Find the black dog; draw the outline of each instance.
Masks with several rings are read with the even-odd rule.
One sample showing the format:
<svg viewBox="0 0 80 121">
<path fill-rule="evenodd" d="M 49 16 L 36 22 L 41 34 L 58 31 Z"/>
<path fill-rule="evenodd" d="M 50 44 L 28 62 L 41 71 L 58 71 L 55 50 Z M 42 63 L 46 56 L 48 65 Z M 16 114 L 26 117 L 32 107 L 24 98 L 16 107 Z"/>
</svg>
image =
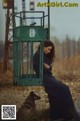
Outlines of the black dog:
<svg viewBox="0 0 80 121">
<path fill-rule="evenodd" d="M 20 109 L 18 110 L 17 115 L 17 121 L 21 121 L 19 120 L 26 118 L 29 113 L 30 115 L 30 113 L 35 111 L 36 107 L 35 101 L 40 99 L 41 97 L 36 94 L 32 91 L 31 93 L 30 91 L 30 93 L 25 101 Z"/>
</svg>

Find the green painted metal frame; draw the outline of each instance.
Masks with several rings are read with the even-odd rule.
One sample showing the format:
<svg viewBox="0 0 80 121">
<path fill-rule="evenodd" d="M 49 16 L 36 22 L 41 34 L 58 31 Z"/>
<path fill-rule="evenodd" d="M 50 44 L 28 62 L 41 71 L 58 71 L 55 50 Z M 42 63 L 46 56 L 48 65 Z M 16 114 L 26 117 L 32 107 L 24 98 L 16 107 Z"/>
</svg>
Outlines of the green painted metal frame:
<svg viewBox="0 0 80 121">
<path fill-rule="evenodd" d="M 34 41 L 32 42 L 38 41 L 36 42 L 42 41 L 44 41 L 42 40 L 46 38 L 44 34 L 45 34 L 46 30 L 45 31 L 43 26 L 33 26 L 35 27 L 31 26 L 18 26 L 20 27 L 15 27 L 14 30 L 14 38 L 18 38 L 13 40 L 15 41 L 19 40 L 17 41 L 21 41 L 25 42 L 25 40 L 30 42 Z M 29 36 L 29 32 L 30 30 L 34 30 L 35 32 L 35 37 L 31 37 Z"/>
<path fill-rule="evenodd" d="M 15 27 L 14 30 L 14 35 L 13 50 L 13 56 L 14 54 L 13 59 L 14 75 L 14 83 L 18 85 L 22 85 L 25 86 L 23 85 L 32 86 L 38 86 L 43 85 L 43 44 L 46 36 L 45 35 L 45 29 L 43 27 L 39 26 L 29 27 L 31 26 L 27 27 L 29 26 L 21 26 L 19 27 Z M 20 55 L 20 51 L 21 47 L 22 46 L 24 42 L 30 42 L 31 49 L 30 58 L 30 74 L 26 74 L 28 73 L 24 74 L 23 71 L 23 48 L 22 51 L 22 55 Z M 32 69 L 33 63 L 32 65 L 33 55 L 33 43 L 35 42 L 40 42 L 40 49 L 41 47 L 40 52 L 40 72 L 39 70 L 40 74 L 38 79 L 35 74 L 32 73 L 33 70 Z M 28 39 L 28 34 L 30 33 L 26 34 L 25 35 L 25 30 L 28 31 L 30 30 L 28 29 L 36 29 L 37 33 L 36 31 L 37 36 L 38 34 L 40 35 L 33 38 L 31 38 L 29 37 Z M 22 38 L 21 32 L 22 33 L 24 34 Z M 41 31 L 41 35 L 40 33 Z M 26 29 L 23 29 L 24 28 Z"/>
<path fill-rule="evenodd" d="M 20 61 L 24 60 L 20 58 L 19 53 L 19 49 L 20 45 L 19 44 L 21 43 L 17 42 L 14 42 L 14 64 L 13 62 L 14 66 L 14 83 L 18 85 L 24 85 L 22 86 L 27 85 L 29 86 L 30 84 L 30 86 L 33 85 L 31 86 L 36 85 L 34 86 L 38 85 L 36 86 L 41 85 L 43 85 L 43 47 L 41 47 L 40 55 L 42 55 L 42 57 L 40 59 L 40 75 L 38 79 L 35 74 L 32 74 L 32 69 L 31 71 L 32 66 L 32 62 L 31 61 L 30 64 L 30 74 L 23 74 L 23 71 L 21 74 L 21 64 L 22 62 Z M 30 61 L 31 60 L 32 61 L 32 57 L 33 57 L 31 53 Z M 43 42 L 41 42 L 41 46 L 43 46 Z"/>
<path fill-rule="evenodd" d="M 32 11 L 32 12 L 38 13 L 42 12 L 43 13 L 43 17 L 35 17 L 35 19 L 41 19 L 41 26 L 23 26 L 22 21 L 21 12 L 17 13 L 20 14 L 20 25 L 21 26 L 15 27 L 14 19 L 15 15 L 14 11 L 14 6 L 13 9 L 13 83 L 18 85 L 27 86 L 25 85 L 30 86 L 42 86 L 43 84 L 43 44 L 45 39 L 50 39 L 50 11 L 49 13 L 50 9 L 48 6 L 48 28 L 45 29 L 44 26 L 44 18 L 47 16 L 45 16 L 43 11 Z M 32 59 L 33 61 L 33 43 L 36 42 L 40 42 L 40 65 L 39 78 L 37 77 L 36 76 L 33 72 L 33 70 L 31 70 L 33 64 Z M 26 72 L 27 72 L 25 75 L 23 71 L 23 65 L 24 67 L 23 62 L 23 44 L 26 42 L 30 43 L 31 48 L 30 57 L 30 73 L 28 73 L 28 65 L 27 67 L 28 63 L 28 55 L 27 58 L 27 62 L 26 66 L 27 70 Z M 31 30 L 32 29 L 36 31 L 35 37 L 30 37 L 29 34 L 29 30 Z M 22 55 L 20 55 L 20 50 L 22 46 Z M 25 18 L 28 19 L 30 19 L 30 17 Z M 27 12 L 31 12 L 31 11 L 27 11 Z M 19 16 L 16 15 L 18 18 Z"/>
</svg>

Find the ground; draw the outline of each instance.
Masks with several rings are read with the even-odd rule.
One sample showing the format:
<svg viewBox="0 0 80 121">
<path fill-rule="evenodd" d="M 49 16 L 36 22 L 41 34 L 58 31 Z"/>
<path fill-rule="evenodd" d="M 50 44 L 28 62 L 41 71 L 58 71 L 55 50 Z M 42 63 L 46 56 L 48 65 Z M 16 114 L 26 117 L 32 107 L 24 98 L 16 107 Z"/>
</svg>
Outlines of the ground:
<svg viewBox="0 0 80 121">
<path fill-rule="evenodd" d="M 47 113 L 44 112 L 47 112 L 48 111 L 49 105 L 47 95 L 45 92 L 44 87 L 38 87 L 40 86 L 35 87 L 31 86 L 32 87 L 27 86 L 21 87 L 23 86 L 14 86 L 13 83 L 12 78 L 13 80 L 13 74 L 11 68 L 9 68 L 4 74 L 4 72 L 0 70 L 0 105 L 5 104 L 9 104 L 7 105 L 11 104 L 15 105 L 16 103 L 17 107 L 17 111 L 19 109 L 25 100 L 30 91 L 32 91 L 32 90 L 38 94 L 42 98 L 38 101 L 36 101 L 37 110 L 37 114 L 35 114 L 41 117 L 42 116 L 44 117 Z M 73 68 L 73 66 L 71 66 L 72 62 L 72 60 L 69 60 L 69 62 L 67 61 L 60 62 L 54 63 L 53 72 L 57 79 L 58 79 L 64 83 L 66 83 L 70 88 L 74 102 L 75 103 L 77 104 L 77 101 L 75 100 L 79 100 L 79 103 L 80 101 L 80 99 L 79 99 L 80 95 L 80 67 L 78 63 L 77 66 L 78 67 Z M 35 116 L 33 120 L 32 119 L 30 120 L 29 118 L 29 121 L 34 121 L 35 118 L 35 121 L 45 121 L 42 119 L 38 118 L 38 120 Z M 2 62 L 0 65 L 0 68 L 2 68 Z M 61 64 L 64 65 L 65 68 L 62 67 Z M 71 64 L 69 65 L 67 67 L 67 64 Z M 78 105 L 80 106 L 80 103 Z M 45 114 L 43 115 L 42 115 L 43 113 Z"/>
</svg>

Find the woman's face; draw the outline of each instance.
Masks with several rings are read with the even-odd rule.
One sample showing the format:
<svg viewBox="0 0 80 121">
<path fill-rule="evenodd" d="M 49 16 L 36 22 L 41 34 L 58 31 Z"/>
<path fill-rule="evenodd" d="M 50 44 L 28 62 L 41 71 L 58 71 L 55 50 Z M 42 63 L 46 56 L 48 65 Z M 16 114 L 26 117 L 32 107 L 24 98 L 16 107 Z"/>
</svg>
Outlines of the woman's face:
<svg viewBox="0 0 80 121">
<path fill-rule="evenodd" d="M 44 52 L 45 54 L 49 54 L 52 48 L 52 46 L 47 46 L 49 47 L 44 47 Z"/>
</svg>

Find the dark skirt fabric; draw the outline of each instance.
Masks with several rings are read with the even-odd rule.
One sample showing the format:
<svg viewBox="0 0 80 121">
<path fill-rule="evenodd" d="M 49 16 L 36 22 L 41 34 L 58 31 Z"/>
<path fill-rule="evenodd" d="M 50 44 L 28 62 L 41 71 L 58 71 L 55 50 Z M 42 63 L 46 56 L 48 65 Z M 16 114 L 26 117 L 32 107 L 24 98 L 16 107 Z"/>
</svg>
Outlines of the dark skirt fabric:
<svg viewBox="0 0 80 121">
<path fill-rule="evenodd" d="M 67 119 L 73 116 L 71 116 L 73 109 L 74 111 L 74 105 L 70 91 L 68 86 L 59 81 L 54 77 L 53 76 L 49 76 L 45 75 L 43 79 L 44 83 L 43 81 L 45 89 L 46 93 L 47 92 L 49 100 L 50 106 L 50 118 L 53 119 L 58 119 L 63 118 L 67 120 L 69 120 Z"/>
</svg>

